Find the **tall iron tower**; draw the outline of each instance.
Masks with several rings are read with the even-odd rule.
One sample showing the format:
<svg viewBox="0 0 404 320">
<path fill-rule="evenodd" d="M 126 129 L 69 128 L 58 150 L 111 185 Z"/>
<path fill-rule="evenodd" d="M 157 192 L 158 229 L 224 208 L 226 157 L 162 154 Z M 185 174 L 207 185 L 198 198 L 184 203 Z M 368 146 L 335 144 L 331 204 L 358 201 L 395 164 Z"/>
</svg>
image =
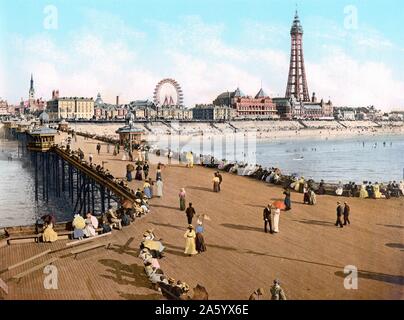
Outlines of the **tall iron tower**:
<svg viewBox="0 0 404 320">
<path fill-rule="evenodd" d="M 286 92 L 286 97 L 289 98 L 293 96 L 299 101 L 310 101 L 309 93 L 307 83 L 304 63 L 303 48 L 303 31 L 298 14 L 296 9 L 294 20 L 290 31 L 291 37 L 291 49 L 290 62 L 289 73 Z"/>
</svg>

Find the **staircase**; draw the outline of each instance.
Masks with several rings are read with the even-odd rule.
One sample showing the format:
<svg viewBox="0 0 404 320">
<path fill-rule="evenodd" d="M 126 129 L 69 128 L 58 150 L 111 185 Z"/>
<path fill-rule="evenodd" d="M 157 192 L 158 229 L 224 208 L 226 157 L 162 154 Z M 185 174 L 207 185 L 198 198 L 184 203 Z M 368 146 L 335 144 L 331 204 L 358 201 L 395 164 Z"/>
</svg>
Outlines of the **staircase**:
<svg viewBox="0 0 404 320">
<path fill-rule="evenodd" d="M 341 122 L 342 121 L 337 120 L 335 121 L 343 127 L 345 128 L 349 128 Z"/>
<path fill-rule="evenodd" d="M 304 121 L 300 119 L 298 120 L 297 120 L 299 124 L 300 124 L 306 129 L 309 127 L 303 122 Z"/>
<path fill-rule="evenodd" d="M 223 132 L 223 130 L 218 127 L 212 122 L 210 124 L 212 128 L 213 128 L 219 131 L 219 132 Z"/>
<path fill-rule="evenodd" d="M 239 129 L 229 122 L 228 121 L 228 125 L 234 129 L 236 133 L 237 132 L 239 131 Z"/>
</svg>

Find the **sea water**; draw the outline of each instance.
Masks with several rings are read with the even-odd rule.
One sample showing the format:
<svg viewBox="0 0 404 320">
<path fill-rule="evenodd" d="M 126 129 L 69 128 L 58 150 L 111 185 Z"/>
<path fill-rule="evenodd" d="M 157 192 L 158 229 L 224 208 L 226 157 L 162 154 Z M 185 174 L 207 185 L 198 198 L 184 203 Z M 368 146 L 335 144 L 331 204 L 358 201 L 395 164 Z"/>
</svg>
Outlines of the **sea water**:
<svg viewBox="0 0 404 320">
<path fill-rule="evenodd" d="M 385 135 L 326 138 L 322 137 L 312 138 L 292 138 L 281 140 L 265 140 L 245 138 L 243 146 L 229 138 L 211 137 L 191 137 L 185 141 L 177 142 L 160 140 L 155 143 L 161 148 L 170 148 L 174 151 L 180 150 L 184 152 L 191 151 L 197 156 L 202 154 L 215 156 L 219 160 L 223 159 L 243 161 L 252 164 L 258 164 L 264 167 L 278 167 L 283 174 L 294 174 L 319 181 L 323 179 L 327 182 L 337 183 L 340 181 L 344 183 L 351 181 L 358 183 L 363 181 L 380 182 L 398 181 L 404 179 L 404 135 Z M 233 139 L 243 139 L 242 135 Z"/>
<path fill-rule="evenodd" d="M 40 199 L 35 203 L 35 187 L 34 172 L 29 162 L 21 158 L 21 145 L 18 151 L 18 142 L 4 139 L 0 139 L 0 228 L 11 226 L 30 225 L 35 223 L 37 219 L 46 214 L 54 214 L 58 221 L 72 220 L 71 209 L 66 199 L 53 199 L 50 195 L 48 204 Z M 12 160 L 8 160 L 11 156 Z"/>
</svg>

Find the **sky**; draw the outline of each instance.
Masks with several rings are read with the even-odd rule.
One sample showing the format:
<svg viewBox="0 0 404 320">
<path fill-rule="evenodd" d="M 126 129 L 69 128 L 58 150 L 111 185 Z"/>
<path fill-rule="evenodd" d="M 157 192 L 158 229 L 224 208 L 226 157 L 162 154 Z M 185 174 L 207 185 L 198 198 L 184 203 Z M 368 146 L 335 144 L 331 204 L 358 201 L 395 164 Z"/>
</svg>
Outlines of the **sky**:
<svg viewBox="0 0 404 320">
<path fill-rule="evenodd" d="M 36 97 L 51 98 L 52 89 L 59 89 L 61 96 L 78 96 L 95 97 L 99 91 L 104 101 L 114 103 L 118 94 L 123 104 L 137 99 L 152 99 L 155 86 L 162 78 L 176 79 L 183 89 L 185 105 L 190 106 L 199 103 L 211 103 L 219 93 L 239 87 L 247 95 L 255 95 L 261 87 L 273 97 L 284 96 L 288 74 L 290 49 L 290 28 L 297 7 L 304 31 L 303 42 L 307 80 L 310 93 L 315 92 L 318 98 L 330 99 L 336 106 L 364 106 L 373 105 L 385 111 L 404 109 L 404 38 L 401 24 L 404 20 L 404 3 L 400 0 L 213 0 L 46 0 L 0 0 L 0 97 L 7 99 L 9 103 L 18 103 L 21 98 L 27 99 L 31 72 L 34 76 Z"/>
</svg>

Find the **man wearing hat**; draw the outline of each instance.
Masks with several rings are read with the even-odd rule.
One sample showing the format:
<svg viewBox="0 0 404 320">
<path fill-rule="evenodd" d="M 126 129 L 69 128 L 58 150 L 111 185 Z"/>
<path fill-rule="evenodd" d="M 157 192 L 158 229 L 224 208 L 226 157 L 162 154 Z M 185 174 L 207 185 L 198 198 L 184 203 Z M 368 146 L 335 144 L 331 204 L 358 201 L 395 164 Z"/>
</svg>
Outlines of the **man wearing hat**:
<svg viewBox="0 0 404 320">
<path fill-rule="evenodd" d="M 341 226 L 339 227 L 343 228 L 342 218 L 343 214 L 343 209 L 340 202 L 337 202 L 337 206 L 336 210 L 337 214 L 337 219 L 335 225 L 337 226 Z"/>
<path fill-rule="evenodd" d="M 262 297 L 264 293 L 264 289 L 260 288 L 259 288 L 253 292 L 249 298 L 249 300 L 262 300 Z"/>
<path fill-rule="evenodd" d="M 349 216 L 350 214 L 350 207 L 347 202 L 344 202 L 344 209 L 343 213 L 344 217 L 344 225 L 350 224 Z"/>
<path fill-rule="evenodd" d="M 271 300 L 287 300 L 283 289 L 281 288 L 279 280 L 275 279 L 274 282 L 273 286 L 270 289 L 271 296 Z"/>
<path fill-rule="evenodd" d="M 188 224 L 191 225 L 192 223 L 193 216 L 196 214 L 195 210 L 192 206 L 192 203 L 189 203 L 189 207 L 186 209 L 186 213 Z"/>
<path fill-rule="evenodd" d="M 271 205 L 269 204 L 264 208 L 263 212 L 264 228 L 264 232 L 266 233 L 268 232 L 267 227 L 268 224 L 269 226 L 269 232 L 272 233 L 273 233 L 272 222 Z"/>
</svg>

